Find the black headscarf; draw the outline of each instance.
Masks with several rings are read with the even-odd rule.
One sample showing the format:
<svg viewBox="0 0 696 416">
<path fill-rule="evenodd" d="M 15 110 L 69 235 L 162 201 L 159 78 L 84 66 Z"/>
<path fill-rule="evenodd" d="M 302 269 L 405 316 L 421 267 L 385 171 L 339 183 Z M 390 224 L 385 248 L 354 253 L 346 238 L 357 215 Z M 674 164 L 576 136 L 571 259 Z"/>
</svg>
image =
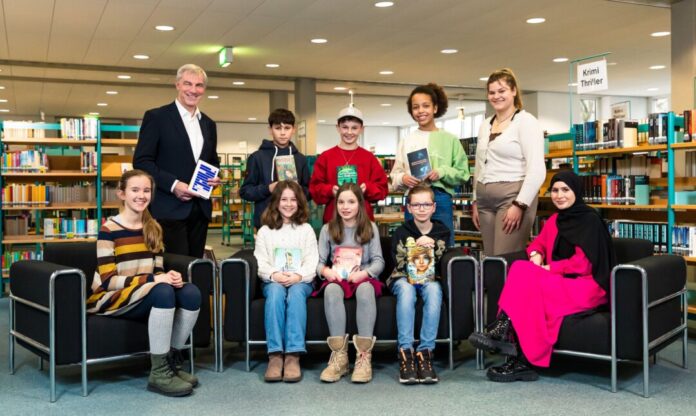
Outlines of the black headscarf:
<svg viewBox="0 0 696 416">
<path fill-rule="evenodd" d="M 553 188 L 554 182 L 564 182 L 574 193 L 576 198 L 575 202 L 571 207 L 558 211 L 557 223 L 558 233 L 552 253 L 552 260 L 560 260 L 570 258 L 575 252 L 575 247 L 579 246 L 592 265 L 592 275 L 596 282 L 608 293 L 611 271 L 616 262 L 615 254 L 611 237 L 603 220 L 595 209 L 586 205 L 583 199 L 583 180 L 571 170 L 564 170 L 555 174 L 551 180 L 549 189 Z"/>
</svg>

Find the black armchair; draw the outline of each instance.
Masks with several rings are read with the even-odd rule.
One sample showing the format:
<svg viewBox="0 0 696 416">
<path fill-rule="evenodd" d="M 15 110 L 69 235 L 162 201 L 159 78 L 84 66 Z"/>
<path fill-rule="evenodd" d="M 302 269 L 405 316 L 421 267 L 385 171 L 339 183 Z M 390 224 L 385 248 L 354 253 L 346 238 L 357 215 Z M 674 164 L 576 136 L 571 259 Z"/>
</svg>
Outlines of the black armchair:
<svg viewBox="0 0 696 416">
<path fill-rule="evenodd" d="M 242 250 L 220 264 L 221 297 L 226 296 L 224 312 L 220 307 L 221 315 L 224 313 L 223 335 L 225 340 L 246 343 L 246 369 L 250 371 L 250 346 L 255 345 L 265 345 L 264 312 L 265 299 L 262 294 L 261 282 L 257 275 L 257 264 L 252 250 Z M 460 248 L 452 248 L 447 251 L 441 260 L 441 270 L 443 294 L 443 305 L 438 332 L 437 342 L 449 344 L 449 366 L 453 368 L 453 343 L 458 340 L 465 340 L 474 330 L 474 291 L 478 276 L 478 261 L 472 257 L 463 255 Z M 396 319 L 396 298 L 385 288 L 382 295 L 377 301 L 377 318 L 374 332 L 379 343 L 395 343 L 397 338 Z M 308 344 L 324 344 L 329 333 L 325 317 L 323 298 L 309 297 L 307 308 L 307 327 L 306 338 Z M 381 238 L 381 244 L 386 264 L 379 280 L 385 281 L 395 267 L 391 257 L 391 241 L 387 238 Z M 347 299 L 345 303 L 348 333 L 358 333 L 355 319 L 356 299 Z M 421 318 L 422 299 L 419 299 L 416 306 L 416 323 L 415 334 L 419 333 Z M 222 364 L 222 335 L 218 347 L 219 357 L 215 360 Z"/>
<path fill-rule="evenodd" d="M 617 392 L 617 363 L 625 361 L 641 362 L 643 366 L 643 396 L 649 398 L 649 357 L 677 340 L 682 339 L 682 366 L 687 369 L 687 316 L 686 265 L 683 257 L 672 255 L 653 255 L 653 244 L 646 240 L 616 238 L 614 242 L 618 265 L 612 270 L 610 296 L 608 305 L 595 310 L 569 316 L 564 319 L 553 353 L 609 361 L 611 365 L 611 392 Z M 484 306 L 484 293 L 487 298 L 486 307 L 479 309 L 479 319 L 482 324 L 493 321 L 497 312 L 497 305 L 506 277 L 509 264 L 518 259 L 526 259 L 526 252 L 517 252 L 498 257 L 489 257 L 482 261 L 481 288 L 479 304 Z"/>
<path fill-rule="evenodd" d="M 82 395 L 87 396 L 87 365 L 121 359 L 149 352 L 147 323 L 95 315 L 86 315 L 85 310 L 85 301 L 90 291 L 89 287 L 96 268 L 96 242 L 81 243 L 47 243 L 44 248 L 44 261 L 33 260 L 14 262 L 10 270 L 11 293 L 10 298 L 10 316 L 9 351 L 10 371 L 14 373 L 14 356 L 15 342 L 49 362 L 50 402 L 56 401 L 55 376 L 56 366 L 80 364 L 82 373 Z M 193 331 L 189 345 L 190 367 L 193 372 L 193 347 L 207 347 L 210 343 L 210 306 L 208 294 L 216 288 L 214 276 L 216 269 L 212 261 L 171 254 L 164 254 L 165 268 L 177 270 L 200 289 L 203 296 L 200 318 Z"/>
</svg>

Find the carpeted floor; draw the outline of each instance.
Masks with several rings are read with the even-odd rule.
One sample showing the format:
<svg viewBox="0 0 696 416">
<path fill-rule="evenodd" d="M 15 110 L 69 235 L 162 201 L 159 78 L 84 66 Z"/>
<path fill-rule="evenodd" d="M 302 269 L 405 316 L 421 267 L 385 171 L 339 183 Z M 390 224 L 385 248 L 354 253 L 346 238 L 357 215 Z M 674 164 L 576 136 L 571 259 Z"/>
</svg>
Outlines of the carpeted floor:
<svg viewBox="0 0 696 416">
<path fill-rule="evenodd" d="M 334 384 L 322 384 L 318 379 L 328 354 L 324 348 L 314 347 L 303 360 L 304 379 L 298 384 L 267 384 L 262 381 L 265 364 L 263 350 L 256 350 L 251 372 L 245 372 L 240 346 L 226 345 L 225 372 L 212 372 L 213 360 L 211 351 L 199 350 L 197 365 L 201 384 L 192 397 L 173 399 L 145 391 L 149 361 L 142 358 L 91 367 L 89 371 L 89 397 L 81 397 L 79 367 L 71 367 L 58 370 L 58 402 L 48 403 L 48 371 L 39 371 L 37 358 L 22 348 L 17 347 L 16 374 L 11 376 L 7 370 L 8 344 L 5 340 L 0 345 L 0 361 L 6 370 L 0 372 L 0 415 L 163 415 L 208 415 L 219 414 L 242 415 L 451 415 L 561 415 L 565 414 L 610 415 L 648 415 L 659 414 L 688 415 L 696 409 L 696 372 L 680 368 L 680 344 L 675 344 L 660 354 L 657 365 L 651 366 L 651 399 L 642 399 L 642 379 L 639 365 L 620 365 L 619 393 L 613 395 L 609 390 L 609 367 L 606 363 L 558 357 L 552 369 L 543 371 L 540 381 L 529 383 L 497 384 L 486 380 L 484 371 L 476 371 L 472 350 L 464 342 L 458 350 L 456 366 L 453 372 L 446 368 L 445 351 L 438 351 L 437 369 L 442 382 L 436 385 L 401 386 L 397 381 L 398 366 L 393 348 L 382 345 L 375 356 L 374 381 L 365 385 L 353 385 L 346 379 Z M 8 301 L 4 297 L 0 302 L 0 335 L 6 340 L 8 329 Z M 693 358 L 696 351 L 696 342 L 690 341 L 689 349 Z"/>
</svg>

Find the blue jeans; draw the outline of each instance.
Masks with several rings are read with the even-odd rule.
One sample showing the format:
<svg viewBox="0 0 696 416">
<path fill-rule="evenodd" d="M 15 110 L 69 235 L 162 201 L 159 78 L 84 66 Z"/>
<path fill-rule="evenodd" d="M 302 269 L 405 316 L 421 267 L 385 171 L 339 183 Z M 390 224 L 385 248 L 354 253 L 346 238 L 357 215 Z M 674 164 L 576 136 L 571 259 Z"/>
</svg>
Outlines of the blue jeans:
<svg viewBox="0 0 696 416">
<path fill-rule="evenodd" d="M 438 188 L 432 188 L 435 195 L 436 210 L 431 218 L 442 222 L 450 231 L 450 237 L 447 243 L 447 247 L 453 247 L 455 243 L 454 242 L 453 213 L 452 196 L 448 193 Z M 413 216 L 406 209 L 405 214 L 405 220 L 412 220 Z"/>
<path fill-rule="evenodd" d="M 392 283 L 391 290 L 397 299 L 396 313 L 398 333 L 398 343 L 400 349 L 412 349 L 414 341 L 415 306 L 418 294 L 423 298 L 423 314 L 420 335 L 420 341 L 416 351 L 434 350 L 435 342 L 439 325 L 442 300 L 442 291 L 439 281 L 430 281 L 420 286 L 411 285 L 406 278 L 401 278 Z"/>
<path fill-rule="evenodd" d="M 286 288 L 278 283 L 270 282 L 263 285 L 263 293 L 266 299 L 265 306 L 265 327 L 268 353 L 280 352 L 291 353 L 306 353 L 305 346 L 307 299 L 312 291 L 312 286 L 307 283 L 298 283 Z"/>
</svg>

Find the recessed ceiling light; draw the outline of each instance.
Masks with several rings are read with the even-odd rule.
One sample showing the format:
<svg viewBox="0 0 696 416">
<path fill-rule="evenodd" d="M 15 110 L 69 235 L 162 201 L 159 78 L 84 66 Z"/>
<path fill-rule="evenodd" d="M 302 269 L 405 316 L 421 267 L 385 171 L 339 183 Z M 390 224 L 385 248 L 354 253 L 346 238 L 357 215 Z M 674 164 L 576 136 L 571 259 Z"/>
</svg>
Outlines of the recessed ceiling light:
<svg viewBox="0 0 696 416">
<path fill-rule="evenodd" d="M 0 109 L 0 112 L 5 113 L 7 113 L 11 111 L 8 109 Z"/>
<path fill-rule="evenodd" d="M 442 49 L 440 52 L 444 54 L 454 54 L 458 52 L 458 50 L 456 49 Z"/>
<path fill-rule="evenodd" d="M 657 91 L 660 89 L 656 87 L 651 87 L 653 88 L 648 88 L 647 91 Z"/>
<path fill-rule="evenodd" d="M 649 69 L 654 70 L 659 70 L 664 69 L 667 67 L 664 65 L 654 65 L 649 67 L 651 68 Z"/>
<path fill-rule="evenodd" d="M 321 119 L 317 121 L 320 123 L 324 123 L 327 121 L 323 119 Z"/>
<path fill-rule="evenodd" d="M 89 112 L 89 115 L 96 116 L 100 114 L 99 112 Z"/>
<path fill-rule="evenodd" d="M 209 99 L 213 99 L 214 100 L 219 98 L 219 96 L 215 95 L 209 95 L 208 97 Z"/>
<path fill-rule="evenodd" d="M 380 75 L 390 75 L 394 74 L 394 72 L 390 70 L 384 70 L 379 72 Z"/>
<path fill-rule="evenodd" d="M 159 25 L 155 26 L 155 29 L 159 31 L 173 31 L 175 28 L 173 26 L 167 25 Z"/>
<path fill-rule="evenodd" d="M 553 58 L 553 62 L 560 63 L 569 61 L 568 60 L 568 58 L 564 57 Z"/>
<path fill-rule="evenodd" d="M 394 2 L 388 1 L 382 1 L 374 3 L 374 6 L 380 8 L 385 8 L 390 7 L 394 5 Z"/>
<path fill-rule="evenodd" d="M 258 119 L 255 117 L 249 117 L 248 120 L 251 121 L 255 121 Z"/>
<path fill-rule="evenodd" d="M 547 20 L 544 18 L 540 17 L 536 17 L 534 18 L 530 18 L 526 20 L 527 23 L 532 24 L 538 24 L 543 23 Z"/>
<path fill-rule="evenodd" d="M 482 81 L 488 81 L 488 77 L 480 77 L 479 80 Z"/>
<path fill-rule="evenodd" d="M 101 102 L 96 104 L 98 105 L 96 106 L 104 107 L 108 106 L 108 103 L 105 103 Z"/>
<path fill-rule="evenodd" d="M 575 87 L 578 86 L 578 83 L 568 83 L 567 85 L 571 87 Z"/>
<path fill-rule="evenodd" d="M 5 88 L 5 86 L 0 86 L 0 90 L 4 90 Z"/>
<path fill-rule="evenodd" d="M 118 91 L 108 90 L 110 91 L 106 91 L 106 94 L 111 95 L 117 95 L 118 93 Z"/>
<path fill-rule="evenodd" d="M 387 121 L 386 121 L 381 123 L 384 125 L 387 125 L 391 123 Z"/>
<path fill-rule="evenodd" d="M 117 77 L 118 79 L 122 79 L 127 80 L 125 79 L 129 79 L 133 78 L 129 75 L 118 75 Z"/>
<path fill-rule="evenodd" d="M 136 54 L 132 56 L 134 57 L 132 58 L 140 60 L 145 60 L 150 59 L 150 56 L 143 54 Z"/>
<path fill-rule="evenodd" d="M 0 99 L 0 103 L 6 103 L 9 101 L 6 99 Z"/>
<path fill-rule="evenodd" d="M 328 40 L 323 38 L 313 38 L 315 39 L 311 39 L 311 43 L 318 44 L 324 44 L 328 42 Z"/>
<path fill-rule="evenodd" d="M 245 85 L 245 82 L 243 81 L 233 81 L 233 83 L 231 84 L 236 85 Z"/>
<path fill-rule="evenodd" d="M 651 33 L 651 36 L 654 37 L 662 37 L 669 36 L 671 33 L 668 31 L 661 31 L 657 32 Z"/>
<path fill-rule="evenodd" d="M 281 65 L 273 63 L 270 63 L 265 65 L 268 68 L 277 68 Z"/>
<path fill-rule="evenodd" d="M 383 104 L 379 104 L 383 107 L 389 107 L 393 105 L 390 103 L 381 103 Z"/>
<path fill-rule="evenodd" d="M 617 65 L 617 62 L 609 62 L 608 61 L 607 66 L 613 66 Z"/>
<path fill-rule="evenodd" d="M 346 87 L 336 86 L 338 87 L 334 87 L 333 89 L 339 91 L 343 91 L 347 90 L 347 87 Z"/>
</svg>

